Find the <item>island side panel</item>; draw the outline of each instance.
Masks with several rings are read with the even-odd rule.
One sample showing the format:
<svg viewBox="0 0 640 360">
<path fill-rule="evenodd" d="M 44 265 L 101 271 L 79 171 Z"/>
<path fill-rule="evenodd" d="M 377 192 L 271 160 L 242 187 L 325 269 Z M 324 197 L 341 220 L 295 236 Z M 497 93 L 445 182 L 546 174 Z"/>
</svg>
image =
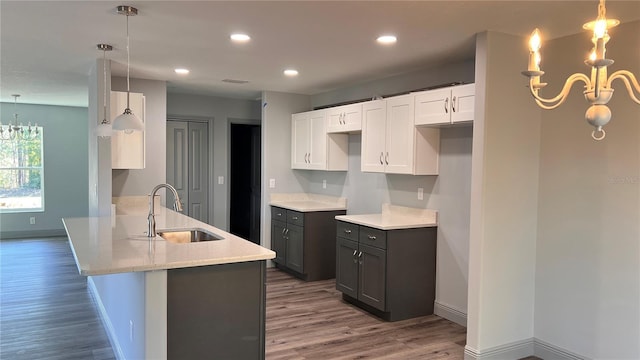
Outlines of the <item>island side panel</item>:
<svg viewBox="0 0 640 360">
<path fill-rule="evenodd" d="M 167 270 L 167 359 L 235 359 L 242 360 L 265 359 L 265 288 L 266 284 L 265 261 L 248 262 Z"/>
</svg>

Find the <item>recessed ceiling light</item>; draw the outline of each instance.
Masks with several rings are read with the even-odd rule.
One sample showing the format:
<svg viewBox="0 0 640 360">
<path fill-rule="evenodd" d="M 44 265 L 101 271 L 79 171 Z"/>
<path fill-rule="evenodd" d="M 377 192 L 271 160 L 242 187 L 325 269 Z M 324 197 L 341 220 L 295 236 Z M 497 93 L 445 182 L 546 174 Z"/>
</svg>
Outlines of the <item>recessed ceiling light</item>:
<svg viewBox="0 0 640 360">
<path fill-rule="evenodd" d="M 176 74 L 183 75 L 189 74 L 190 71 L 188 69 L 182 68 L 177 68 L 174 70 Z"/>
<path fill-rule="evenodd" d="M 397 42 L 397 38 L 393 35 L 382 35 L 377 38 L 377 41 L 378 43 L 387 45 L 389 44 L 393 44 Z"/>
<path fill-rule="evenodd" d="M 284 69 L 284 74 L 291 77 L 296 76 L 299 74 L 297 70 L 293 69 L 286 69 L 285 71 Z"/>
<path fill-rule="evenodd" d="M 230 35 L 230 39 L 234 41 L 235 42 L 247 42 L 251 39 L 249 35 L 241 33 L 235 33 Z"/>
</svg>

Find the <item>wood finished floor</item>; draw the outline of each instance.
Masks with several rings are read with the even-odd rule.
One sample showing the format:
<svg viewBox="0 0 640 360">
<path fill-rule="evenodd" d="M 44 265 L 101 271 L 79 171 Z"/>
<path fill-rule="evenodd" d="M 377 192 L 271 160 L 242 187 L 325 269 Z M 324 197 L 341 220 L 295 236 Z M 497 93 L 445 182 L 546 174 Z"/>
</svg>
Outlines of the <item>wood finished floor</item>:
<svg viewBox="0 0 640 360">
<path fill-rule="evenodd" d="M 0 240 L 0 359 L 29 360 L 39 359 L 58 360 L 85 359 L 106 360 L 115 359 L 112 349 L 92 297 L 88 291 L 85 277 L 79 275 L 66 237 L 29 240 Z"/>
<path fill-rule="evenodd" d="M 339 292 L 334 289 L 334 280 L 305 283 L 275 269 L 269 269 L 267 273 L 266 360 L 339 359 L 463 359 L 465 339 L 465 328 L 437 316 L 429 316 L 392 323 L 385 322 L 343 301 Z M 79 275 L 66 237 L 28 240 L 0 240 L 0 359 L 30 360 L 41 359 L 55 360 L 80 359 L 110 360 L 115 358 L 95 304 L 86 286 L 86 278 Z"/>
<path fill-rule="evenodd" d="M 305 283 L 275 269 L 269 269 L 267 273 L 266 346 L 266 356 L 267 360 L 293 359 L 463 359 L 466 334 L 466 328 L 434 315 L 395 322 L 385 322 L 366 312 L 343 301 L 340 293 L 335 288 L 335 279 Z"/>
</svg>

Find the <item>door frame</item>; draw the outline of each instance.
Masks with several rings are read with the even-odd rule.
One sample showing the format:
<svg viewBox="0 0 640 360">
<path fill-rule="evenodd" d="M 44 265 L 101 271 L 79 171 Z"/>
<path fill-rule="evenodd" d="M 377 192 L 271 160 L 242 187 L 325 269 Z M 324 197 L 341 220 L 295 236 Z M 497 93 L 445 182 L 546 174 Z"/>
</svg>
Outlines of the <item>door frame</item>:
<svg viewBox="0 0 640 360">
<path fill-rule="evenodd" d="M 213 137 L 214 117 L 209 117 L 199 116 L 167 114 L 165 124 L 165 132 L 166 130 L 166 121 L 198 122 L 208 124 L 207 129 L 208 134 L 207 135 L 209 144 L 208 151 L 208 184 L 207 184 L 210 190 L 208 196 L 208 224 L 213 224 L 213 211 L 214 191 L 211 190 L 214 183 L 213 174 Z M 165 156 L 165 167 L 166 165 L 166 154 Z M 166 139 L 166 132 L 165 137 Z M 165 172 L 166 174 L 166 167 Z"/>
</svg>

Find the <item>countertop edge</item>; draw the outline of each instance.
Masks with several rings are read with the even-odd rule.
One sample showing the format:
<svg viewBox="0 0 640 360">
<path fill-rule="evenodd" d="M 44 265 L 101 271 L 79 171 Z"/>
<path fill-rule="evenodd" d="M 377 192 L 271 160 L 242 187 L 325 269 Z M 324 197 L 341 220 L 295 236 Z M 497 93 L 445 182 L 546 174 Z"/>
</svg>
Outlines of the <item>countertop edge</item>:
<svg viewBox="0 0 640 360">
<path fill-rule="evenodd" d="M 334 217 L 337 220 L 347 222 L 359 225 L 366 226 L 382 230 L 399 230 L 404 229 L 423 228 L 436 227 L 439 225 L 436 223 L 420 223 L 406 224 L 388 225 L 355 219 L 352 216 L 354 215 L 339 215 Z"/>
</svg>

